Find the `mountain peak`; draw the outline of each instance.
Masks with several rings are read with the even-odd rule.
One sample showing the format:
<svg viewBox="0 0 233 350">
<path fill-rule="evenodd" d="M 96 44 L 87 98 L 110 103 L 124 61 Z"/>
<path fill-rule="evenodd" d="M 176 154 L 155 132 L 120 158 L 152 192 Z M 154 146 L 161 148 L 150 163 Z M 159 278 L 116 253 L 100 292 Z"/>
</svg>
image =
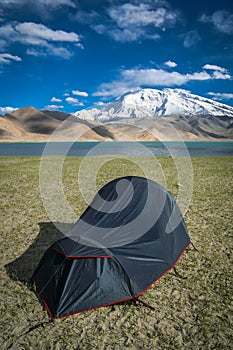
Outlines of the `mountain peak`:
<svg viewBox="0 0 233 350">
<path fill-rule="evenodd" d="M 146 88 L 128 92 L 118 98 L 114 101 L 103 106 L 103 108 L 99 110 L 95 109 L 89 110 L 83 110 L 73 113 L 80 118 L 101 121 L 109 121 L 121 118 L 157 117 L 162 117 L 172 115 L 183 115 L 187 116 L 200 115 L 227 116 L 233 117 L 233 107 L 193 94 L 186 90 L 182 89 L 176 89 L 166 88 L 162 90 Z"/>
<path fill-rule="evenodd" d="M 3 117 L 10 118 L 21 119 L 23 117 L 24 119 L 25 115 L 31 115 L 32 113 L 36 113 L 39 111 L 37 110 L 32 106 L 26 106 L 28 107 L 19 108 L 10 113 L 7 114 Z"/>
</svg>

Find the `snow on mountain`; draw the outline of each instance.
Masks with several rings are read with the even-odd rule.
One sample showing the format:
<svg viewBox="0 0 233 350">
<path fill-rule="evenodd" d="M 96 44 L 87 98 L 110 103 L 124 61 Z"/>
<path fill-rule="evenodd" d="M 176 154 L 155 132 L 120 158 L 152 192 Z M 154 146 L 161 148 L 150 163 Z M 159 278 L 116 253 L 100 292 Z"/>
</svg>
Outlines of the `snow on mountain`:
<svg viewBox="0 0 233 350">
<path fill-rule="evenodd" d="M 131 91 L 116 99 L 116 100 L 105 105 L 100 109 L 82 110 L 73 114 L 82 119 L 89 119 L 104 122 L 124 118 L 158 117 L 172 115 L 202 115 L 225 116 L 233 117 L 233 107 L 196 95 L 192 94 L 185 90 L 179 89 L 172 89 L 168 88 L 161 90 L 144 88 L 136 91 Z"/>
</svg>

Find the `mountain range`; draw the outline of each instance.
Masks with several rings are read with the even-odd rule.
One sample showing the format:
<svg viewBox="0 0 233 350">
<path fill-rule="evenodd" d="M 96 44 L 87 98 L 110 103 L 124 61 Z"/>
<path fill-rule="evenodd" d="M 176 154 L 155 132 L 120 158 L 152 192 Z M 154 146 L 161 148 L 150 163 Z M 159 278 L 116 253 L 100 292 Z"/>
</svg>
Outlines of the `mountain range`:
<svg viewBox="0 0 233 350">
<path fill-rule="evenodd" d="M 67 141 L 74 138 L 78 132 L 80 141 L 89 141 L 132 140 L 139 141 L 176 140 L 180 137 L 184 140 L 233 140 L 233 107 L 193 94 L 181 89 L 166 89 L 162 90 L 150 89 L 140 89 L 140 90 L 128 92 L 114 101 L 106 104 L 101 108 L 85 109 L 77 112 L 72 115 L 56 111 L 39 111 L 32 107 L 21 108 L 0 118 L 0 141 L 46 141 L 59 125 L 60 130 L 56 137 L 58 141 Z M 70 123 L 62 123 L 68 119 Z"/>
<path fill-rule="evenodd" d="M 83 110 L 73 113 L 81 119 L 88 119 L 105 122 L 122 118 L 128 118 L 155 117 L 159 117 L 179 115 L 190 115 L 195 116 L 199 115 L 228 116 L 233 117 L 233 107 L 223 104 L 207 98 L 192 94 L 182 89 L 171 89 L 167 88 L 162 90 L 150 89 L 145 89 L 129 92 L 116 99 L 116 100 L 105 105 L 100 109 L 94 108 L 90 110 Z"/>
</svg>

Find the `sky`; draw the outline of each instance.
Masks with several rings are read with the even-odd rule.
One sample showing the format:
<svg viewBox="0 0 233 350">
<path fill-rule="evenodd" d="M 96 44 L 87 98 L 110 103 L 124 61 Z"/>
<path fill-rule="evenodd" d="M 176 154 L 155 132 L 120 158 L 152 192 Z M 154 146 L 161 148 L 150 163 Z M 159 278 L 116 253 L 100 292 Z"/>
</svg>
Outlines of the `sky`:
<svg viewBox="0 0 233 350">
<path fill-rule="evenodd" d="M 17 108 L 32 106 L 38 109 L 58 110 L 69 113 L 85 108 L 101 107 L 104 103 L 111 101 L 128 91 L 143 88 L 179 88 L 233 106 L 233 1 L 229 0 L 143 0 L 36 0 L 0 0 L 0 116 Z"/>
</svg>

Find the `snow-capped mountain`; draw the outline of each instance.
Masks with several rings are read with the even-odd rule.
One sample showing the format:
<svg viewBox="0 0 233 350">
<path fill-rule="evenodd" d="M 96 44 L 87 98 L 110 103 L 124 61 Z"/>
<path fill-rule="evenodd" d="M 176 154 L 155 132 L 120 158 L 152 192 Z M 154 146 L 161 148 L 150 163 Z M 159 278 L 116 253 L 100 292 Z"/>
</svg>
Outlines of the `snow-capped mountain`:
<svg viewBox="0 0 233 350">
<path fill-rule="evenodd" d="M 171 89 L 167 88 L 162 90 L 144 88 L 136 91 L 128 92 L 114 101 L 105 105 L 100 109 L 82 110 L 73 114 L 82 119 L 87 119 L 105 122 L 122 118 L 158 117 L 172 115 L 202 115 L 225 116 L 233 117 L 233 107 L 196 95 L 190 93 L 185 90 L 179 89 Z"/>
</svg>

